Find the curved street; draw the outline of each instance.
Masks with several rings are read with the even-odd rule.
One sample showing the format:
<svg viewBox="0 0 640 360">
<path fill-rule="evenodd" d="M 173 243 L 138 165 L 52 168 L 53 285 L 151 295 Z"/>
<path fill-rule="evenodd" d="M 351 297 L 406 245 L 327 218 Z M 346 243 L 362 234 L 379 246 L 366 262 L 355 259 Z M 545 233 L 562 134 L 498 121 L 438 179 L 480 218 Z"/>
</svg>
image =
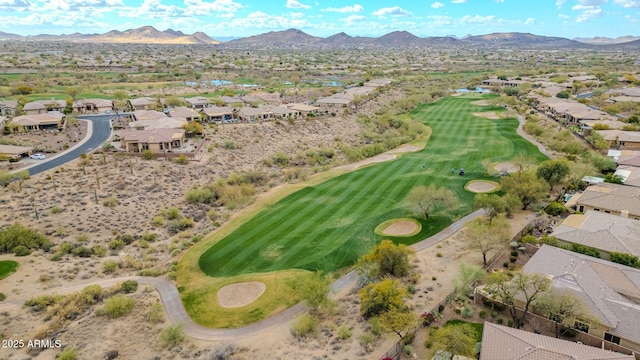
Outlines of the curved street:
<svg viewBox="0 0 640 360">
<path fill-rule="evenodd" d="M 111 135 L 111 125 L 110 120 L 114 115 L 101 114 L 97 115 L 79 115 L 77 119 L 88 121 L 87 136 L 79 143 L 65 152 L 56 155 L 36 164 L 19 170 L 28 170 L 31 176 L 47 171 L 64 164 L 77 158 L 83 153 L 88 153 L 100 147 L 104 142 L 108 140 Z"/>
</svg>

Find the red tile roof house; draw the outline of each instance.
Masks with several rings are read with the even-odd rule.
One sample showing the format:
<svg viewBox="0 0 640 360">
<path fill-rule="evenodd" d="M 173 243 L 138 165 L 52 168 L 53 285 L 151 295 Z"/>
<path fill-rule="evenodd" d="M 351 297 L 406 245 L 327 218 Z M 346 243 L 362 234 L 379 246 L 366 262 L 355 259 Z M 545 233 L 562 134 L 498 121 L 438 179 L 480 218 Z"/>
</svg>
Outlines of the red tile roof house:
<svg viewBox="0 0 640 360">
<path fill-rule="evenodd" d="M 154 153 L 160 153 L 173 151 L 179 149 L 183 146 L 185 139 L 185 129 L 152 129 L 150 130 L 121 130 L 116 133 L 116 139 L 119 140 L 123 149 L 128 152 L 141 152 L 145 150 L 149 150 Z"/>
</svg>

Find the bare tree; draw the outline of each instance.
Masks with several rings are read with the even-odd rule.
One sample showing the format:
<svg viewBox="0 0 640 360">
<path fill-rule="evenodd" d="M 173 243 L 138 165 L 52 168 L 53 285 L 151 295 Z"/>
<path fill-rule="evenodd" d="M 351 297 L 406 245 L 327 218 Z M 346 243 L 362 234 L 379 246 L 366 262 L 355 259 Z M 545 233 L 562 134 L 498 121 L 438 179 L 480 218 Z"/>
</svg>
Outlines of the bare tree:
<svg viewBox="0 0 640 360">
<path fill-rule="evenodd" d="M 463 236 L 468 242 L 470 248 L 481 253 L 483 258 L 483 264 L 487 266 L 487 255 L 491 252 L 505 248 L 510 236 L 510 225 L 504 216 L 498 216 L 493 219 L 486 222 L 481 218 L 474 219 L 468 226 Z"/>
<path fill-rule="evenodd" d="M 487 278 L 487 284 L 486 289 L 495 299 L 501 302 L 510 308 L 510 313 L 515 327 L 520 328 L 526 319 L 530 306 L 538 297 L 543 295 L 550 288 L 550 280 L 546 275 L 537 273 L 525 273 L 519 270 L 512 278 L 504 271 L 497 271 L 490 274 Z M 518 318 L 517 306 L 517 302 L 523 302 L 523 308 L 522 315 Z"/>
</svg>

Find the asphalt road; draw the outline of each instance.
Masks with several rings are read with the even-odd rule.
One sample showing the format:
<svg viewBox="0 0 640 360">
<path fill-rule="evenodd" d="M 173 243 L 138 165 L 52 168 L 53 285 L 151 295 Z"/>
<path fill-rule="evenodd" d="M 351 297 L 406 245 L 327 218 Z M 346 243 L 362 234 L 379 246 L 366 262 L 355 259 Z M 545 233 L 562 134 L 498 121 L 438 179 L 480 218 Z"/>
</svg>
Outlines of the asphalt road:
<svg viewBox="0 0 640 360">
<path fill-rule="evenodd" d="M 109 139 L 111 132 L 110 118 L 115 115 L 99 114 L 101 115 L 84 115 L 78 116 L 78 119 L 91 121 L 92 127 L 91 125 L 92 130 L 88 139 L 79 145 L 59 155 L 55 156 L 27 169 L 29 171 L 29 175 L 32 176 L 47 171 L 64 164 L 77 158 L 83 153 L 88 153 L 100 147 L 103 143 Z"/>
</svg>

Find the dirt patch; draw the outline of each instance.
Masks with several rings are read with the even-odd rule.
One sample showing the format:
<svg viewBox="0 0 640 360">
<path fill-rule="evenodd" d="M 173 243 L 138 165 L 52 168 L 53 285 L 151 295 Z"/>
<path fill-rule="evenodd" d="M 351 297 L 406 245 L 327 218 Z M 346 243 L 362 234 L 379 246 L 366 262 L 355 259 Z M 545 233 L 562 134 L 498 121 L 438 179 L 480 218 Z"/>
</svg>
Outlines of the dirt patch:
<svg viewBox="0 0 640 360">
<path fill-rule="evenodd" d="M 225 308 L 232 308 L 245 306 L 250 304 L 259 298 L 266 290 L 266 286 L 263 282 L 253 281 L 251 282 L 246 282 L 233 284 L 222 287 L 217 294 L 218 300 L 221 306 Z"/>
<path fill-rule="evenodd" d="M 471 103 L 472 105 L 481 106 L 489 106 L 492 104 L 488 101 L 486 100 L 479 100 Z"/>
<path fill-rule="evenodd" d="M 476 181 L 471 181 L 465 185 L 465 189 L 471 192 L 478 193 L 486 193 L 494 191 L 499 187 L 499 183 L 488 181 L 478 180 Z"/>
<path fill-rule="evenodd" d="M 397 148 L 387 151 L 388 154 L 398 154 L 411 152 L 415 152 L 419 151 L 423 149 L 423 147 L 414 145 L 412 145 L 406 144 L 408 145 L 403 145 Z"/>
<path fill-rule="evenodd" d="M 422 227 L 420 223 L 412 219 L 395 219 L 384 222 L 376 229 L 376 233 L 385 236 L 412 236 L 420 232 Z"/>
<path fill-rule="evenodd" d="M 494 169 L 497 171 L 502 172 L 506 172 L 511 173 L 516 172 L 520 169 L 519 168 L 516 164 L 508 162 L 504 162 L 502 163 L 498 163 L 494 165 Z"/>
<path fill-rule="evenodd" d="M 346 170 L 353 170 L 372 164 L 388 161 L 395 159 L 398 156 L 394 155 L 385 153 L 384 154 L 380 154 L 370 158 L 354 163 L 337 167 L 337 169 Z"/>
<path fill-rule="evenodd" d="M 480 117 L 493 120 L 498 120 L 502 118 L 495 112 L 491 111 L 488 112 L 472 113 L 472 115 L 479 117 Z"/>
</svg>

